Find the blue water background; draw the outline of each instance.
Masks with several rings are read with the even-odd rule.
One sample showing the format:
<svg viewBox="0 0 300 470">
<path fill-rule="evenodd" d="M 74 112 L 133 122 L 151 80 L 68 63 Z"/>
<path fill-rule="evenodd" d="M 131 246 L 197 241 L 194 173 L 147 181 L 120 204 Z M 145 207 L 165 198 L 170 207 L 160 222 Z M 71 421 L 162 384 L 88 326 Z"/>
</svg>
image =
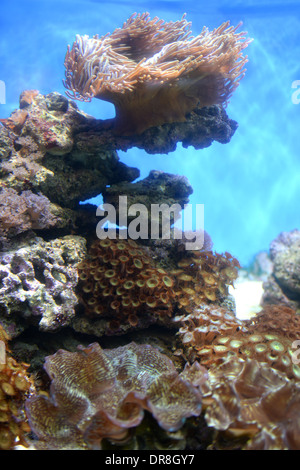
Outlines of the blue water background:
<svg viewBox="0 0 300 470">
<path fill-rule="evenodd" d="M 119 153 L 120 159 L 127 164 L 141 168 L 141 177 L 146 177 L 151 169 L 155 169 L 187 176 L 194 189 L 189 201 L 193 204 L 205 203 L 205 228 L 213 239 L 215 249 L 220 252 L 227 250 L 239 258 L 243 264 L 248 263 L 257 252 L 268 249 L 269 243 L 282 231 L 299 228 L 300 178 L 300 105 L 292 103 L 292 83 L 300 78 L 300 0 L 282 1 L 271 0 L 191 1 L 132 1 L 64 0 L 1 1 L 0 20 L 0 79 L 6 84 L 6 104 L 0 104 L 0 117 L 5 119 L 18 105 L 19 94 L 25 89 L 37 89 L 44 94 L 55 91 L 66 93 L 62 83 L 64 76 L 64 58 L 67 46 L 73 43 L 76 34 L 102 35 L 120 26 L 134 12 L 148 11 L 152 17 L 157 16 L 167 21 L 178 20 L 185 11 L 194 35 L 199 34 L 204 25 L 212 29 L 228 19 L 234 26 L 242 19 L 244 28 L 255 41 L 246 50 L 249 57 L 246 76 L 232 98 L 227 110 L 230 117 L 238 121 L 239 127 L 229 144 L 223 145 L 216 143 L 204 150 L 184 149 L 179 144 L 176 151 L 167 155 L 149 155 L 137 149 Z M 91 103 L 78 103 L 83 110 L 98 118 L 104 119 L 114 115 L 113 106 L 95 98 Z"/>
</svg>

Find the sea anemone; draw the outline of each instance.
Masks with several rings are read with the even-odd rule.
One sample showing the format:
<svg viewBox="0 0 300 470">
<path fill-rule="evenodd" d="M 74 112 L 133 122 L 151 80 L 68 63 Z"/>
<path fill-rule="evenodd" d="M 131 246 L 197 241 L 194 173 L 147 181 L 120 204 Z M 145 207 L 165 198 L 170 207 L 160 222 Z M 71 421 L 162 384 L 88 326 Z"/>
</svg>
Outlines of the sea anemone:
<svg viewBox="0 0 300 470">
<path fill-rule="evenodd" d="M 184 15 L 181 20 L 174 22 L 165 22 L 156 17 L 151 20 L 148 13 L 134 14 L 118 29 L 101 37 L 97 35 L 93 37 L 77 35 L 72 47 L 68 47 L 65 59 L 66 77 L 64 84 L 68 90 L 67 95 L 73 99 L 89 101 L 94 97 L 114 103 L 116 111 L 115 128 L 118 133 L 128 134 L 141 133 L 150 127 L 172 122 L 183 122 L 187 114 L 198 106 L 206 106 L 214 104 L 226 104 L 239 83 L 245 72 L 244 66 L 247 61 L 242 52 L 248 45 L 250 40 L 245 38 L 245 32 L 236 33 L 240 25 L 233 27 L 227 22 L 210 32 L 205 26 L 199 36 L 191 37 L 191 23 L 187 22 Z"/>
</svg>

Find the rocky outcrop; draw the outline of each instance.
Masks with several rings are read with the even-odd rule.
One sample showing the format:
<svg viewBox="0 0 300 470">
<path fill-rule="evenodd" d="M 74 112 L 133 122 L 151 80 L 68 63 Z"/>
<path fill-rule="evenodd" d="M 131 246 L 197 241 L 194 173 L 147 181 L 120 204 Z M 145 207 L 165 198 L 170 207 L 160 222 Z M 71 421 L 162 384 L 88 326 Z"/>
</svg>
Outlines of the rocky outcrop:
<svg viewBox="0 0 300 470">
<path fill-rule="evenodd" d="M 283 232 L 270 244 L 270 257 L 273 264 L 273 271 L 264 284 L 263 304 L 283 303 L 300 312 L 300 231 L 296 229 L 290 232 Z"/>
</svg>

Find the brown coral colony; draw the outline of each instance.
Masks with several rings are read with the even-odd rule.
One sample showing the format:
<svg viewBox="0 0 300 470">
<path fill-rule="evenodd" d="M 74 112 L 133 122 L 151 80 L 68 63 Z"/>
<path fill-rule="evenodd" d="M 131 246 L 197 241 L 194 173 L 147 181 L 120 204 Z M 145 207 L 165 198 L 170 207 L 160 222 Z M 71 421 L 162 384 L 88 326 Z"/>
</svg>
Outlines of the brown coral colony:
<svg viewBox="0 0 300 470">
<path fill-rule="evenodd" d="M 69 97 L 89 102 L 93 96 L 113 103 L 116 109 L 115 127 L 117 132 L 125 134 L 141 133 L 150 127 L 172 122 L 184 121 L 186 115 L 198 106 L 206 106 L 214 104 L 226 104 L 245 72 L 244 66 L 247 61 L 242 52 L 251 41 L 245 38 L 245 32 L 237 33 L 238 27 L 230 27 L 228 21 L 210 32 L 205 27 L 197 37 L 191 37 L 190 25 L 184 17 L 178 22 L 165 22 L 156 17 L 151 20 L 148 13 L 133 15 L 119 28 L 112 33 L 101 37 L 77 36 L 72 48 L 69 47 L 65 58 L 66 78 L 64 82 Z"/>
<path fill-rule="evenodd" d="M 171 289 L 174 283 L 173 279 L 164 269 L 156 268 L 151 258 L 142 247 L 138 246 L 133 240 L 114 240 L 107 239 L 94 241 L 90 250 L 90 258 L 80 263 L 79 268 L 79 285 L 82 298 L 87 315 L 109 317 L 114 319 L 110 322 L 112 330 L 118 328 L 120 320 L 127 318 L 132 327 L 138 324 L 138 313 L 142 310 L 150 311 L 156 316 L 171 315 L 174 294 Z"/>
<path fill-rule="evenodd" d="M 0 324 L 0 450 L 9 450 L 19 443 L 23 445 L 27 445 L 24 437 L 24 433 L 28 433 L 30 429 L 24 414 L 23 406 L 26 398 L 29 394 L 29 390 L 33 385 L 31 380 L 27 374 L 28 364 L 19 364 L 10 356 L 10 352 L 8 348 L 8 336 Z"/>
<path fill-rule="evenodd" d="M 228 285 L 232 285 L 238 274 L 239 262 L 230 253 L 220 254 L 209 251 L 191 251 L 189 256 L 185 256 L 180 259 L 177 264 L 177 269 L 170 272 L 176 279 L 179 308 L 183 308 L 187 312 L 191 311 L 202 303 L 218 302 L 228 294 Z"/>
<path fill-rule="evenodd" d="M 144 247 L 140 246 L 133 240 L 105 239 L 92 242 L 88 258 L 79 264 L 79 294 L 84 305 L 86 314 L 95 317 L 111 318 L 110 328 L 115 331 L 126 318 L 131 326 L 137 326 L 142 315 L 150 313 L 152 321 L 160 320 L 164 321 L 167 317 L 171 317 L 177 309 L 183 309 L 186 313 L 202 302 L 208 303 L 222 300 L 227 293 L 227 287 L 237 276 L 238 261 L 230 255 L 225 256 L 207 251 L 197 251 L 188 256 L 181 257 L 176 269 L 168 271 L 156 266 Z"/>
</svg>

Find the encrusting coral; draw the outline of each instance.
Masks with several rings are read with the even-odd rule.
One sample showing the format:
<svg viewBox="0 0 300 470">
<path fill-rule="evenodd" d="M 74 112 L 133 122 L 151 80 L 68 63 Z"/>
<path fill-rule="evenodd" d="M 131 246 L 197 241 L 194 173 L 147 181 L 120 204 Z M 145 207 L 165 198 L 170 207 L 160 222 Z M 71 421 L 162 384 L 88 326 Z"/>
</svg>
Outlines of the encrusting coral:
<svg viewBox="0 0 300 470">
<path fill-rule="evenodd" d="M 109 319 L 109 329 L 116 332 L 125 319 L 131 325 L 135 327 L 140 324 L 147 313 L 152 313 L 146 317 L 151 324 L 155 319 L 171 316 L 173 309 L 174 294 L 171 288 L 174 284 L 173 278 L 163 269 L 156 267 L 151 258 L 144 249 L 132 240 L 115 240 L 105 239 L 93 242 L 89 251 L 89 259 L 84 260 L 78 265 L 79 277 L 79 294 L 85 307 L 85 314 L 92 316 L 100 316 Z"/>
<path fill-rule="evenodd" d="M 156 17 L 151 20 L 148 13 L 133 14 L 120 28 L 101 37 L 97 35 L 93 37 L 77 35 L 72 49 L 68 48 L 65 60 L 66 76 L 64 83 L 69 97 L 89 102 L 94 97 L 112 102 L 117 110 L 115 124 L 118 131 L 126 134 L 141 133 L 148 128 L 170 122 L 184 121 L 187 114 L 199 105 L 208 106 L 214 104 L 225 104 L 228 100 L 244 75 L 244 66 L 247 61 L 242 52 L 248 45 L 250 41 L 245 38 L 246 32 L 236 33 L 237 27 L 230 27 L 228 21 L 210 32 L 205 27 L 197 37 L 191 37 L 190 24 L 184 18 L 175 22 L 165 22 Z"/>
<path fill-rule="evenodd" d="M 84 307 L 85 314 L 94 318 L 103 318 L 109 323 L 105 333 L 114 334 L 123 331 L 119 328 L 126 323 L 134 328 L 140 328 L 156 322 L 166 325 L 170 324 L 170 319 L 178 309 L 186 312 L 192 312 L 195 308 L 203 303 L 217 303 L 226 297 L 229 284 L 237 277 L 238 261 L 227 253 L 226 255 L 215 254 L 211 251 L 192 251 L 190 255 L 177 253 L 178 260 L 176 269 L 169 270 L 159 267 L 152 258 L 146 248 L 132 240 L 113 239 L 94 240 L 89 250 L 87 258 L 80 263 L 78 267 L 79 275 L 78 294 Z"/>
<path fill-rule="evenodd" d="M 27 373 L 29 365 L 24 363 L 17 363 L 10 353 L 8 346 L 8 336 L 0 324 L 0 450 L 7 450 L 11 449 L 16 445 L 21 444 L 27 446 L 24 435 L 30 431 L 24 411 L 24 406 L 25 400 L 33 390 L 33 383 Z"/>
<path fill-rule="evenodd" d="M 54 331 L 68 325 L 75 313 L 75 307 L 78 302 L 75 292 L 75 287 L 78 281 L 77 264 L 86 256 L 86 242 L 83 237 L 75 236 L 67 236 L 47 242 L 40 238 L 31 236 L 23 240 L 23 243 L 16 243 L 17 249 L 12 245 L 8 251 L 0 255 L 0 307 L 1 317 L 11 322 L 15 321 L 20 326 L 23 322 L 20 318 L 31 319 L 30 323 L 38 323 L 40 328 L 45 331 Z"/>
<path fill-rule="evenodd" d="M 51 380 L 50 396 L 36 395 L 29 398 L 26 403 L 26 410 L 32 431 L 38 439 L 37 446 L 46 449 L 101 448 L 101 441 L 105 438 L 117 443 L 125 441 L 130 435 L 129 430 L 139 425 L 143 419 L 145 409 L 149 411 L 163 429 L 173 432 L 180 428 L 187 417 L 200 415 L 201 409 L 201 394 L 197 386 L 207 377 L 200 367 L 186 370 L 179 375 L 171 360 L 157 349 L 145 344 L 139 345 L 134 343 L 113 349 L 102 349 L 97 342 L 86 348 L 81 347 L 77 352 L 72 353 L 62 350 L 46 358 L 45 368 Z"/>
<path fill-rule="evenodd" d="M 233 281 L 237 278 L 240 265 L 237 259 L 227 252 L 224 254 L 215 253 L 208 251 L 195 250 L 186 252 L 190 254 L 181 255 L 181 259 L 177 263 L 177 269 L 169 271 L 176 278 L 175 289 L 178 294 L 178 299 L 179 306 L 187 312 L 191 312 L 202 303 L 213 302 L 219 301 L 228 294 L 228 286 L 233 285 Z"/>
<path fill-rule="evenodd" d="M 229 358 L 236 357 L 244 360 L 254 359 L 284 373 L 289 379 L 300 380 L 300 367 L 293 360 L 292 342 L 299 337 L 299 318 L 293 310 L 284 306 L 274 306 L 268 306 L 253 320 L 244 322 L 237 320 L 232 313 L 223 309 L 216 308 L 212 306 L 201 309 L 196 309 L 190 315 L 174 318 L 180 325 L 179 333 L 180 343 L 178 354 L 183 353 L 191 360 L 199 360 L 203 366 L 209 368 L 221 364 Z"/>
<path fill-rule="evenodd" d="M 0 190 L 0 237 L 10 237 L 19 233 L 32 229 L 43 229 L 52 227 L 58 221 L 51 211 L 51 204 L 47 197 L 46 197 L 41 194 L 36 194 L 29 190 L 21 192 L 20 194 L 12 188 L 1 187 Z"/>
<path fill-rule="evenodd" d="M 173 321 L 180 326 L 178 333 L 181 343 L 184 348 L 184 354 L 191 363 L 197 358 L 201 357 L 201 363 L 205 364 L 205 353 L 212 352 L 205 347 L 217 339 L 221 339 L 233 335 L 238 331 L 246 331 L 243 322 L 238 320 L 233 313 L 224 308 L 213 305 L 195 308 L 190 314 L 176 316 Z M 223 357 L 224 350 L 220 350 L 221 357 Z M 217 352 L 217 346 L 214 351 Z M 199 350 L 201 351 L 199 355 Z"/>
<path fill-rule="evenodd" d="M 20 98 L 20 109 L 14 111 L 9 118 L 5 119 L 0 119 L 0 121 L 3 125 L 5 127 L 9 130 L 11 130 L 15 133 L 20 133 L 29 113 L 26 111 L 26 107 L 30 105 L 35 97 L 39 94 L 38 90 L 26 90 L 21 93 Z"/>
</svg>

